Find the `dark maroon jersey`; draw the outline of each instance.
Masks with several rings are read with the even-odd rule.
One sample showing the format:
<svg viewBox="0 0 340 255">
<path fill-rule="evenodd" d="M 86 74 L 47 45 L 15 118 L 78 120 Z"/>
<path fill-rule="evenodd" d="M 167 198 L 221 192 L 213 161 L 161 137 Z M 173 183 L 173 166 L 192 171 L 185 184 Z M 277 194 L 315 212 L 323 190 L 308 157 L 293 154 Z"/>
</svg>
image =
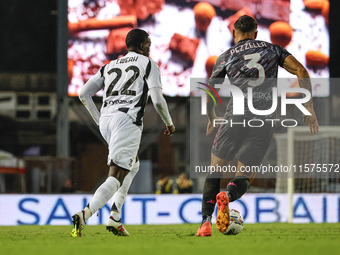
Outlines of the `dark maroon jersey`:
<svg viewBox="0 0 340 255">
<path fill-rule="evenodd" d="M 271 108 L 272 104 L 272 88 L 277 86 L 277 81 L 278 65 L 282 67 L 285 59 L 290 53 L 282 47 L 263 41 L 249 39 L 245 39 L 240 41 L 235 45 L 220 55 L 215 63 L 212 75 L 209 80 L 209 84 L 213 86 L 221 83 L 221 78 L 223 78 L 227 75 L 230 81 L 230 84 L 239 87 L 242 91 L 246 99 L 249 87 L 253 87 L 253 105 L 256 110 L 266 110 Z M 245 102 L 244 108 L 245 112 L 244 118 L 275 118 L 275 113 L 264 116 L 255 115 L 251 113 L 248 107 L 247 100 Z M 227 107 L 227 116 L 232 116 L 233 102 L 232 97 Z"/>
</svg>

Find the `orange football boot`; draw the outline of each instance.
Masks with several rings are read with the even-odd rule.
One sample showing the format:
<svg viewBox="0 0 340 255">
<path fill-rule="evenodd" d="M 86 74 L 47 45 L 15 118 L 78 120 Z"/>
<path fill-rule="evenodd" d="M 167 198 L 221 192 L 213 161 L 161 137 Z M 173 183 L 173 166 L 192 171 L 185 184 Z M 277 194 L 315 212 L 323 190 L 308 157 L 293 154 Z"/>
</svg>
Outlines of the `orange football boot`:
<svg viewBox="0 0 340 255">
<path fill-rule="evenodd" d="M 211 222 L 209 221 L 207 221 L 203 223 L 199 228 L 196 234 L 196 236 L 210 236 L 212 235 L 211 226 Z"/>
<path fill-rule="evenodd" d="M 216 223 L 217 229 L 222 233 L 224 233 L 227 229 L 229 225 L 230 220 L 229 207 L 228 208 L 229 202 L 229 198 L 227 192 L 223 191 L 222 191 L 216 196 L 217 206 L 218 204 L 218 209 Z"/>
</svg>

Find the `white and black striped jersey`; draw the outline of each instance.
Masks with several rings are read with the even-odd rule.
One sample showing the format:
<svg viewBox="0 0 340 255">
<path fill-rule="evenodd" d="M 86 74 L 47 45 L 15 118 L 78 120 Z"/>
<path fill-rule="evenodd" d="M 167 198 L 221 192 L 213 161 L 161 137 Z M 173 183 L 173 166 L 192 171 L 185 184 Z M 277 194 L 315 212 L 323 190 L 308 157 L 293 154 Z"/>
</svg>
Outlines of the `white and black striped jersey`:
<svg viewBox="0 0 340 255">
<path fill-rule="evenodd" d="M 160 73 L 158 66 L 153 60 L 143 55 L 133 52 L 128 52 L 125 56 L 115 60 L 104 66 L 91 78 L 93 82 L 95 82 L 97 86 L 104 89 L 103 100 L 103 104 L 101 108 L 101 116 L 107 116 L 119 111 L 124 112 L 130 116 L 134 120 L 134 124 L 141 126 L 145 108 L 148 97 L 148 90 L 152 88 L 162 88 Z"/>
</svg>

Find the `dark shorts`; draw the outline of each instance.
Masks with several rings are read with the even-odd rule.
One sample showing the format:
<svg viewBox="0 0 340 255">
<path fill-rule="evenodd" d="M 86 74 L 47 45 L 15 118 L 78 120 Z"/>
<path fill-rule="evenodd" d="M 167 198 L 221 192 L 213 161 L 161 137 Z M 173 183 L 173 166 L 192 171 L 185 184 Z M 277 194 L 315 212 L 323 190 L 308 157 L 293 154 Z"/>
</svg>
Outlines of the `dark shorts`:
<svg viewBox="0 0 340 255">
<path fill-rule="evenodd" d="M 228 124 L 220 125 L 212 147 L 212 153 L 217 157 L 230 161 L 235 157 L 242 163 L 247 166 L 258 166 L 264 158 L 272 138 L 273 132 L 273 128 L 270 122 L 263 121 L 264 125 L 261 127 L 251 127 L 247 124 L 249 119 L 245 119 L 245 127 L 241 124 L 235 124 L 235 122 L 243 122 L 244 118 L 243 117 L 226 117 Z M 250 125 L 260 125 L 260 123 L 256 121 Z M 232 119 L 233 125 L 230 124 Z"/>
</svg>

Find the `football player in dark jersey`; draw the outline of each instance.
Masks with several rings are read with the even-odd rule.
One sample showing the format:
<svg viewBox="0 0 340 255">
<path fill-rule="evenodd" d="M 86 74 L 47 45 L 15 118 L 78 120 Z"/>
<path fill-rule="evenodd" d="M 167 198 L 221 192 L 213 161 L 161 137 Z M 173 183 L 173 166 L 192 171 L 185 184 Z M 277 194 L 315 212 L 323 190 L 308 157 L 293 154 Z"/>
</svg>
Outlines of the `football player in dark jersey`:
<svg viewBox="0 0 340 255">
<path fill-rule="evenodd" d="M 212 173 L 206 178 L 203 191 L 202 210 L 203 221 L 195 236 L 211 236 L 211 218 L 217 202 L 218 208 L 216 224 L 219 231 L 223 233 L 227 230 L 229 223 L 229 203 L 238 199 L 246 192 L 255 176 L 255 173 L 246 173 L 239 171 L 247 166 L 258 166 L 264 157 L 270 143 L 273 133 L 272 123 L 263 120 L 275 118 L 275 113 L 264 115 L 256 115 L 251 112 L 247 104 L 244 104 L 244 116 L 233 115 L 233 99 L 231 98 L 228 105 L 227 110 L 223 118 L 228 122 L 224 125 L 219 126 L 211 151 L 211 167 L 227 165 L 236 157 L 238 161 L 235 178 L 229 182 L 225 191 L 220 192 L 220 181 L 223 175 L 219 172 Z M 209 82 L 210 87 L 218 84 L 227 75 L 231 84 L 238 87 L 246 95 L 249 86 L 253 88 L 252 100 L 254 108 L 258 110 L 266 110 L 272 106 L 272 88 L 276 87 L 278 66 L 297 76 L 300 87 L 312 92 L 309 74 L 302 64 L 295 59 L 287 50 L 280 46 L 263 41 L 255 40 L 257 36 L 257 21 L 250 16 L 244 15 L 238 19 L 234 25 L 233 34 L 235 45 L 220 55 L 216 61 Z M 303 120 L 309 125 L 311 133 L 317 133 L 319 128 L 318 122 L 314 111 L 312 98 L 303 105 L 311 115 L 304 115 Z M 207 96 L 207 113 L 208 119 L 207 136 L 214 130 L 214 119 L 218 119 L 215 113 L 215 106 L 211 98 Z M 231 123 L 243 123 L 251 119 L 258 119 L 263 121 L 263 127 L 252 127 L 244 125 L 231 125 Z"/>
</svg>

